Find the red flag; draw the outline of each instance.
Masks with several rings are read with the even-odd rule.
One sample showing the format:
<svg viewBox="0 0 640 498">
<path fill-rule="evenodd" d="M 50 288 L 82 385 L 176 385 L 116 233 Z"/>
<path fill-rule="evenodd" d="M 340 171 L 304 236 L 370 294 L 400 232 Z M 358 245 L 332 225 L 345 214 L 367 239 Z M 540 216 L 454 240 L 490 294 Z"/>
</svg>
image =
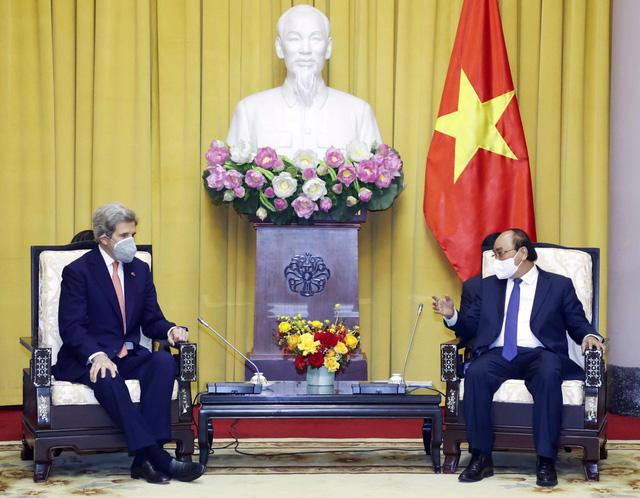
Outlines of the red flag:
<svg viewBox="0 0 640 498">
<path fill-rule="evenodd" d="M 483 238 L 490 233 L 516 227 L 524 229 L 534 241 L 536 237 L 528 152 L 508 60 L 497 0 L 465 0 L 463 5 L 435 127 L 427 159 L 423 210 L 427 223 L 460 278 L 464 280 L 480 272 L 480 248 Z"/>
</svg>

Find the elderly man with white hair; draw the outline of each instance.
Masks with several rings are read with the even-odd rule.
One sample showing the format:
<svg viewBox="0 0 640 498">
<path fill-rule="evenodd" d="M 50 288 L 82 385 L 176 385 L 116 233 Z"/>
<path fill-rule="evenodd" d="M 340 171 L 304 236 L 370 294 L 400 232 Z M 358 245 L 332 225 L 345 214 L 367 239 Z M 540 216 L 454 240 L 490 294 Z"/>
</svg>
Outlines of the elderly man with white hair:
<svg viewBox="0 0 640 498">
<path fill-rule="evenodd" d="M 374 143 L 382 142 L 374 114 L 368 103 L 352 95 L 328 87 L 323 80 L 322 71 L 325 61 L 330 58 L 332 51 L 329 20 L 321 11 L 308 5 L 298 5 L 285 11 L 278 21 L 275 48 L 277 56 L 285 62 L 287 75 L 282 86 L 248 96 L 237 105 L 228 134 L 227 143 L 232 146 L 237 146 L 242 142 L 254 150 L 261 147 L 271 147 L 281 154 L 291 157 L 299 150 L 312 150 L 322 156 L 329 147 L 345 150 L 350 142 L 359 141 L 369 147 Z"/>
</svg>

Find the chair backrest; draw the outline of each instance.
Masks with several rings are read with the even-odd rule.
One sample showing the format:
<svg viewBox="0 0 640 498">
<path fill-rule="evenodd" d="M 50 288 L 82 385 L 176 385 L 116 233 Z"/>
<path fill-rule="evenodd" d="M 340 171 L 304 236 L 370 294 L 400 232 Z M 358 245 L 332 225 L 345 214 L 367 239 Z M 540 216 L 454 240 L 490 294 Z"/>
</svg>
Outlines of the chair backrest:
<svg viewBox="0 0 640 498">
<path fill-rule="evenodd" d="M 587 318 L 597 331 L 598 326 L 599 286 L 599 248 L 575 248 L 543 243 L 535 243 L 535 247 L 538 255 L 537 265 L 544 270 L 565 276 L 571 279 L 575 288 L 577 296 L 583 307 Z M 584 366 L 584 359 L 579 345 L 568 337 L 569 355 L 579 366 Z M 492 251 L 488 250 L 483 253 L 482 270 L 483 278 L 494 274 L 493 265 Z"/>
<path fill-rule="evenodd" d="M 58 324 L 58 309 L 63 268 L 97 246 L 94 242 L 82 242 L 61 246 L 31 246 L 31 282 L 32 304 L 32 344 L 37 347 L 52 348 L 52 365 L 57 363 L 57 355 L 62 345 Z M 136 257 L 147 263 L 151 269 L 152 254 L 151 245 L 140 245 Z M 141 340 L 141 344 L 150 347 L 150 340 Z"/>
</svg>

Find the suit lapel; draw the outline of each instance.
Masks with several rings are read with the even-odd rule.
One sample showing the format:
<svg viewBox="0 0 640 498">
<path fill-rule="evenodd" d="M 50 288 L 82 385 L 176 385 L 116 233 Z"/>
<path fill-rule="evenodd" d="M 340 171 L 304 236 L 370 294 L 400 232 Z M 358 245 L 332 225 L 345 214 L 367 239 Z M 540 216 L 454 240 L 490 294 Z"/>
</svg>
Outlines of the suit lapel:
<svg viewBox="0 0 640 498">
<path fill-rule="evenodd" d="M 92 274 L 96 281 L 96 285 L 104 295 L 107 300 L 110 304 L 114 311 L 119 317 L 121 314 L 114 287 L 108 270 L 104 260 L 98 248 L 91 251 L 88 261 L 93 267 Z"/>
<path fill-rule="evenodd" d="M 550 289 L 550 280 L 548 274 L 544 271 L 538 268 L 538 278 L 531 315 L 530 324 L 532 331 L 534 331 L 533 325 L 532 325 L 537 315 L 542 308 L 545 300 L 547 296 Z"/>
<path fill-rule="evenodd" d="M 136 288 L 137 284 L 136 275 L 133 269 L 133 265 L 130 263 L 125 263 L 123 266 L 124 275 L 125 303 L 127 330 L 127 332 L 130 331 L 130 325 L 136 300 Z"/>
<path fill-rule="evenodd" d="M 497 279 L 496 293 L 497 291 L 495 302 L 498 315 L 498 324 L 501 328 L 503 320 L 505 311 L 505 300 L 507 283 L 506 279 L 501 280 Z"/>
</svg>

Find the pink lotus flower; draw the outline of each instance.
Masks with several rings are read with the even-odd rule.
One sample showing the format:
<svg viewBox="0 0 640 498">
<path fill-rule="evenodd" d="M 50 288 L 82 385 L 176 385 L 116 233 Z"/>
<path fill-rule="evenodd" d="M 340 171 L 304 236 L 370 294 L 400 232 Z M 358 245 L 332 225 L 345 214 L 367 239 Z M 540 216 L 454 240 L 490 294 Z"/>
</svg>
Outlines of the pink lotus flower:
<svg viewBox="0 0 640 498">
<path fill-rule="evenodd" d="M 224 188 L 225 187 L 232 190 L 236 188 L 241 186 L 243 179 L 243 175 L 239 172 L 235 170 L 229 170 L 225 172 L 224 184 Z"/>
<path fill-rule="evenodd" d="M 211 143 L 210 147 L 206 153 L 205 156 L 207 160 L 210 165 L 221 165 L 225 163 L 229 158 L 229 149 L 225 146 L 223 142 L 215 140 Z"/>
<path fill-rule="evenodd" d="M 361 188 L 359 192 L 358 193 L 358 197 L 360 201 L 365 202 L 369 202 L 371 199 L 372 195 L 372 191 L 367 188 Z"/>
<path fill-rule="evenodd" d="M 239 187 L 234 188 L 233 191 L 236 197 L 241 198 L 243 198 L 245 194 L 245 188 L 241 186 L 237 186 Z"/>
<path fill-rule="evenodd" d="M 303 178 L 306 180 L 308 180 L 315 177 L 316 176 L 316 172 L 314 168 L 307 168 L 303 170 Z"/>
<path fill-rule="evenodd" d="M 301 218 L 309 219 L 318 209 L 318 207 L 316 203 L 304 195 L 299 195 L 291 204 L 297 216 Z"/>
<path fill-rule="evenodd" d="M 402 167 L 402 162 L 398 155 L 392 152 L 384 158 L 384 167 L 388 170 L 390 174 L 394 177 L 400 176 L 400 174 Z"/>
<path fill-rule="evenodd" d="M 378 175 L 375 181 L 375 185 L 381 189 L 388 188 L 391 183 L 393 179 L 393 175 L 385 168 L 379 168 Z"/>
<path fill-rule="evenodd" d="M 330 211 L 333 205 L 331 199 L 327 197 L 323 197 L 320 201 L 319 204 L 320 210 L 326 213 Z"/>
<path fill-rule="evenodd" d="M 345 163 L 339 168 L 337 176 L 339 181 L 343 184 L 347 186 L 347 187 L 351 185 L 356 178 L 356 169 L 351 164 Z"/>
<path fill-rule="evenodd" d="M 339 195 L 341 194 L 343 189 L 343 185 L 340 183 L 336 183 L 331 188 L 334 193 Z"/>
<path fill-rule="evenodd" d="M 334 168 L 339 168 L 344 162 L 344 157 L 340 150 L 331 146 L 326 152 L 325 156 L 325 160 L 326 164 Z"/>
<path fill-rule="evenodd" d="M 373 160 L 364 160 L 357 164 L 356 170 L 358 179 L 364 182 L 371 183 L 375 182 L 378 172 L 378 167 Z"/>
<path fill-rule="evenodd" d="M 268 198 L 273 198 L 275 195 L 275 193 L 272 187 L 267 187 L 264 191 L 265 196 Z"/>
<path fill-rule="evenodd" d="M 259 166 L 266 169 L 272 169 L 275 164 L 277 163 L 278 159 L 276 151 L 272 148 L 268 147 L 258 149 L 254 162 Z"/>
<path fill-rule="evenodd" d="M 316 168 L 316 171 L 319 176 L 323 176 L 327 174 L 328 174 L 329 170 L 328 164 L 322 163 Z"/>
<path fill-rule="evenodd" d="M 386 156 L 391 150 L 391 148 L 386 144 L 380 144 L 377 149 L 376 152 L 378 154 L 382 156 Z"/>
<path fill-rule="evenodd" d="M 272 169 L 275 172 L 279 172 L 283 170 L 284 170 L 285 166 L 282 160 L 278 158 L 273 164 Z"/>
<path fill-rule="evenodd" d="M 276 198 L 274 201 L 274 205 L 276 209 L 276 210 L 281 211 L 287 208 L 288 204 L 286 200 L 280 198 Z"/>
<path fill-rule="evenodd" d="M 265 177 L 258 171 L 253 169 L 249 169 L 246 173 L 244 178 L 246 185 L 250 187 L 250 188 L 259 189 L 263 186 L 265 182 Z"/>
<path fill-rule="evenodd" d="M 218 191 L 222 190 L 224 187 L 224 180 L 226 175 L 226 171 L 222 166 L 218 165 L 208 166 L 209 174 L 210 175 L 206 178 L 208 186 Z"/>
</svg>

